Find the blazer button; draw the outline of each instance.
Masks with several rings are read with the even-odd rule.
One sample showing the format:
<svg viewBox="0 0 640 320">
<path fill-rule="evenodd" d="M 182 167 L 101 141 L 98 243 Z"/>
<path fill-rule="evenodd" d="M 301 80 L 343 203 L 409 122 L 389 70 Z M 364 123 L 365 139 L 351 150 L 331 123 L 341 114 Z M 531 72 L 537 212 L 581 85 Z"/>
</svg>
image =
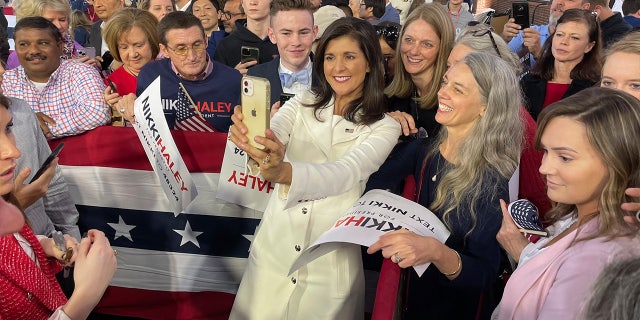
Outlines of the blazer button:
<svg viewBox="0 0 640 320">
<path fill-rule="evenodd" d="M 302 214 L 307 214 L 308 213 L 308 209 L 305 207 L 306 208 L 302 208 Z"/>
<path fill-rule="evenodd" d="M 296 284 L 297 281 L 295 277 L 292 277 L 291 280 L 292 283 L 295 284 Z"/>
<path fill-rule="evenodd" d="M 34 300 L 33 299 L 33 294 L 31 292 L 27 292 L 27 299 L 30 301 Z"/>
<path fill-rule="evenodd" d="M 295 247 L 294 247 L 297 252 L 301 251 L 301 246 L 299 245 L 295 245 Z"/>
</svg>

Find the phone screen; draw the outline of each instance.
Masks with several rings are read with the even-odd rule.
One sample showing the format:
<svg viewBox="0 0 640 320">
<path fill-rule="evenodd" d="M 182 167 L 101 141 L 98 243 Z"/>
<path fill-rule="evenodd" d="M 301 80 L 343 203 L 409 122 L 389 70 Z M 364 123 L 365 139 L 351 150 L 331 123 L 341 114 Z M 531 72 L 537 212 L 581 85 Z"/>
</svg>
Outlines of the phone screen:
<svg viewBox="0 0 640 320">
<path fill-rule="evenodd" d="M 241 48 L 241 63 L 244 63 L 250 61 L 259 61 L 259 49 L 255 47 L 243 46 Z"/>
<path fill-rule="evenodd" d="M 64 142 L 61 142 L 52 152 L 47 158 L 30 181 L 29 183 L 31 183 L 38 179 L 44 172 L 48 168 L 51 163 L 60 152 L 64 146 Z"/>
</svg>

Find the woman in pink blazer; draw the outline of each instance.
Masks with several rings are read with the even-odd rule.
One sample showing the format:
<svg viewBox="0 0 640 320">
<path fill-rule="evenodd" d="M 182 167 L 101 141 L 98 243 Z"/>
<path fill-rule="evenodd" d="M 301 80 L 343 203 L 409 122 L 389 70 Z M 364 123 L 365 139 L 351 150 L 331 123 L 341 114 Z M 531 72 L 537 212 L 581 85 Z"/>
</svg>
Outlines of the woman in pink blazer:
<svg viewBox="0 0 640 320">
<path fill-rule="evenodd" d="M 540 173 L 546 177 L 548 197 L 556 204 L 546 216 L 552 224 L 548 229 L 550 236 L 535 243 L 529 243 L 513 222 L 502 201 L 503 224 L 497 236 L 499 242 L 518 263 L 518 267 L 507 283 L 500 306 L 493 315 L 496 319 L 574 319 L 579 316 L 585 300 L 597 276 L 608 263 L 623 256 L 637 254 L 640 247 L 637 224 L 628 224 L 624 218 L 636 212 L 623 211 L 621 204 L 633 200 L 625 194 L 625 189 L 640 184 L 640 149 L 634 141 L 640 134 L 640 101 L 623 92 L 600 88 L 591 88 L 549 106 L 540 115 L 535 145 L 544 152 Z"/>
</svg>

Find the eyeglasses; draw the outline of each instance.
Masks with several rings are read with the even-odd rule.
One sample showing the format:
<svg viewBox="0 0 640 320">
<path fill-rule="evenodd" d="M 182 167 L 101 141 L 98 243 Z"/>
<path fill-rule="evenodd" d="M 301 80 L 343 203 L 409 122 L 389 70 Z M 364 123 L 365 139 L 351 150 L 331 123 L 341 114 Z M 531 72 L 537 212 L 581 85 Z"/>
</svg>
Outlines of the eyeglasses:
<svg viewBox="0 0 640 320">
<path fill-rule="evenodd" d="M 387 42 L 395 42 L 398 40 L 400 31 L 399 27 L 395 25 L 383 26 L 376 26 L 378 25 L 374 26 L 378 37 L 383 36 Z"/>
<path fill-rule="evenodd" d="M 481 30 L 477 30 L 470 32 L 473 36 L 477 37 L 481 37 L 485 35 L 486 34 L 488 34 L 494 48 L 497 54 L 501 59 L 502 57 L 498 47 L 492 34 L 492 30 L 490 29 L 483 29 Z"/>
<path fill-rule="evenodd" d="M 229 20 L 236 16 L 240 15 L 244 15 L 245 14 L 241 12 L 239 13 L 235 13 L 228 11 L 220 11 L 221 17 L 221 18 L 223 17 L 227 20 Z"/>
<path fill-rule="evenodd" d="M 172 48 L 167 45 L 166 46 L 169 50 L 173 51 L 176 54 L 181 56 L 185 56 L 188 54 L 189 48 L 193 50 L 195 54 L 199 54 L 206 50 L 206 44 L 203 42 L 198 42 L 190 46 L 179 46 L 176 48 Z"/>
</svg>

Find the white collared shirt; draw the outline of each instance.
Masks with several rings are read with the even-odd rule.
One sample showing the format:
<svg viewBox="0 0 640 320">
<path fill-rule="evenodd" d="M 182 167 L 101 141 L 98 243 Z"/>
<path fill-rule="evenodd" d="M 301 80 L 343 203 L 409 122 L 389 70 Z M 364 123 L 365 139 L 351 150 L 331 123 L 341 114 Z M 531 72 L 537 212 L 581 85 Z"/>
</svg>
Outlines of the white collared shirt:
<svg viewBox="0 0 640 320">
<path fill-rule="evenodd" d="M 282 87 L 284 93 L 293 94 L 298 94 L 307 91 L 311 89 L 312 79 L 312 64 L 310 58 L 308 58 L 308 62 L 305 68 L 307 70 L 309 78 L 308 80 L 308 84 L 303 84 L 298 82 L 294 82 L 290 88 Z M 281 60 L 278 68 L 278 72 L 281 73 L 293 74 L 294 72 L 288 69 L 283 65 Z"/>
</svg>

